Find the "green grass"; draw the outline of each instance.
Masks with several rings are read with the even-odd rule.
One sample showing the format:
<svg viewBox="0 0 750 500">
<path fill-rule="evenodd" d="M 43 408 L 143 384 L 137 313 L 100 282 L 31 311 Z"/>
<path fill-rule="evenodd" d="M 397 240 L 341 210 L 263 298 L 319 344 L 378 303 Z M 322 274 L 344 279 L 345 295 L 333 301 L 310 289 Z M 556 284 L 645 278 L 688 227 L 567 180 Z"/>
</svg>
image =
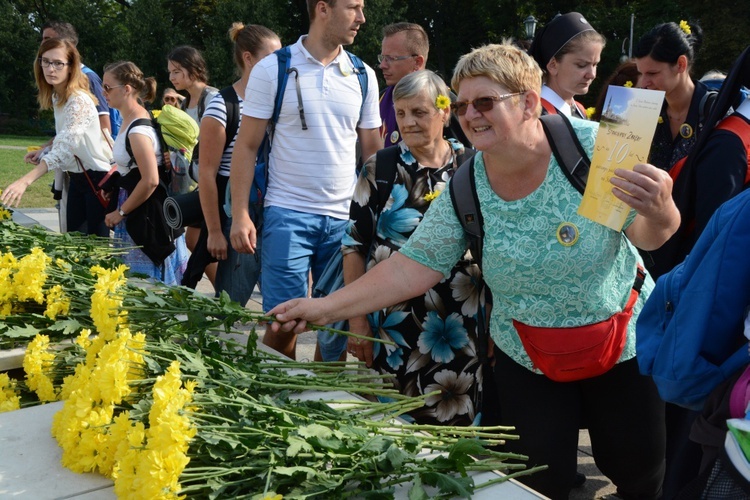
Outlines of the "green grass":
<svg viewBox="0 0 750 500">
<path fill-rule="evenodd" d="M 34 166 L 23 161 L 27 146 L 38 146 L 48 141 L 50 137 L 30 137 L 6 135 L 0 135 L 0 189 L 5 189 L 9 184 L 18 179 L 30 170 Z M 30 186 L 26 191 L 18 208 L 32 208 L 53 207 L 55 202 L 50 191 L 50 185 L 54 179 L 53 173 L 48 173 Z M 2 146 L 22 147 L 24 149 L 11 149 Z"/>
</svg>

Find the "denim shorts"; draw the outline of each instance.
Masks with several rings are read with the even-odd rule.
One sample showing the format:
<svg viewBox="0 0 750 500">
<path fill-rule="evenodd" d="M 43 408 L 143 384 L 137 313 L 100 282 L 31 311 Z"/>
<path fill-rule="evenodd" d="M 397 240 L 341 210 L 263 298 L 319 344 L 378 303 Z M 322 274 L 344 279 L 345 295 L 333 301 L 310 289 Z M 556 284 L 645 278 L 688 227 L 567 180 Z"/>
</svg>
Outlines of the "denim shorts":
<svg viewBox="0 0 750 500">
<path fill-rule="evenodd" d="M 263 311 L 268 312 L 277 305 L 290 299 L 308 297 L 308 275 L 312 270 L 313 282 L 319 277 L 333 254 L 340 251 L 341 243 L 348 221 L 327 216 L 306 213 L 274 206 L 267 206 L 264 210 L 264 220 L 262 232 L 263 244 L 261 254 Z"/>
</svg>

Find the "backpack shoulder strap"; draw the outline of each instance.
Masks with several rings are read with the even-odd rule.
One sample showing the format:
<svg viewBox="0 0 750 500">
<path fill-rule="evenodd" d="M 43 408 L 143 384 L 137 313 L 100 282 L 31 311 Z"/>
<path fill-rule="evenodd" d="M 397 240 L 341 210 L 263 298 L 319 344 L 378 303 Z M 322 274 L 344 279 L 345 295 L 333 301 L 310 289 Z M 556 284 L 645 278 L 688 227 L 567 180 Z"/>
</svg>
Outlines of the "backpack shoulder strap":
<svg viewBox="0 0 750 500">
<path fill-rule="evenodd" d="M 550 114 L 558 114 L 557 110 L 550 102 L 543 98 L 541 98 L 542 112 L 543 115 Z"/>
<path fill-rule="evenodd" d="M 748 167 L 745 178 L 745 185 L 750 184 L 750 123 L 741 117 L 736 115 L 730 115 L 730 116 L 721 121 L 716 128 L 717 129 L 729 131 L 737 135 L 742 142 L 745 148 L 748 162 Z"/>
<path fill-rule="evenodd" d="M 699 125 L 702 127 L 706 120 L 709 116 L 716 102 L 718 95 L 718 91 L 708 90 L 703 96 L 699 104 Z"/>
<path fill-rule="evenodd" d="M 199 99 L 197 108 L 198 114 L 198 119 L 201 119 L 205 111 L 206 104 L 206 100 L 210 92 L 218 92 L 217 88 L 210 86 L 206 86 L 202 91 Z"/>
<path fill-rule="evenodd" d="M 126 167 L 127 168 L 131 167 L 135 161 L 129 137 L 129 133 L 132 128 L 138 126 L 149 126 L 156 129 L 151 119 L 144 118 L 140 118 L 131 122 L 126 131 L 125 132 L 125 143 L 126 151 L 131 159 Z"/>
<path fill-rule="evenodd" d="M 226 109 L 226 125 L 225 129 L 226 135 L 224 149 L 226 150 L 233 140 L 238 131 L 240 118 L 239 105 L 239 97 L 233 87 L 230 85 L 219 92 L 224 100 Z"/>
<path fill-rule="evenodd" d="M 376 154 L 375 177 L 376 186 L 378 191 L 378 215 L 382 212 L 391 193 L 395 179 L 397 168 L 397 162 L 401 147 L 397 145 L 378 150 Z"/>
<path fill-rule="evenodd" d="M 273 128 L 279 117 L 284 94 L 288 79 L 291 62 L 291 50 L 289 46 L 285 46 L 275 52 L 277 56 L 278 67 L 277 84 L 277 90 L 274 107 L 274 110 L 270 121 Z"/>
<path fill-rule="evenodd" d="M 482 268 L 483 230 L 483 219 L 480 208 L 474 177 L 475 156 L 473 156 L 456 170 L 449 183 L 449 193 L 457 216 L 463 228 L 473 257 L 480 269 Z"/>
<path fill-rule="evenodd" d="M 590 159 L 580 143 L 568 119 L 560 114 L 548 114 L 540 117 L 544 130 L 556 159 L 572 186 L 582 194 L 585 190 L 590 164 Z"/>
<path fill-rule="evenodd" d="M 356 74 L 360 85 L 362 96 L 362 103 L 360 109 L 360 122 L 362 118 L 362 115 L 368 92 L 368 77 L 365 65 L 361 58 L 352 53 L 347 51 L 347 53 L 353 65 L 355 74 Z"/>
</svg>

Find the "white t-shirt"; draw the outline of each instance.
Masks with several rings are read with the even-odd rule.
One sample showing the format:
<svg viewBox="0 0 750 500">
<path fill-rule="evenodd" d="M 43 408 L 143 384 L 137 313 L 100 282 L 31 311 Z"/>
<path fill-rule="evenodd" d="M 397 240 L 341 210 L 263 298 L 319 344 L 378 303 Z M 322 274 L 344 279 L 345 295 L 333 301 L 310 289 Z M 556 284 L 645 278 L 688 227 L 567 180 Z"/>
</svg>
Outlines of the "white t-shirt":
<svg viewBox="0 0 750 500">
<path fill-rule="evenodd" d="M 131 164 L 131 158 L 126 149 L 126 133 L 120 133 L 116 139 L 113 146 L 113 155 L 118 167 L 118 171 L 123 175 L 127 175 L 132 169 L 137 168 L 134 159 Z M 128 135 L 137 134 L 145 135 L 151 139 L 153 147 L 154 154 L 157 160 L 157 164 L 161 165 L 161 146 L 156 131 L 153 127 L 145 125 L 139 125 L 133 127 L 128 131 Z"/>
<path fill-rule="evenodd" d="M 202 119 L 211 118 L 217 120 L 226 130 L 227 124 L 227 110 L 226 103 L 221 94 L 216 94 L 207 106 Z M 218 174 L 224 176 L 229 176 L 233 151 L 242 116 L 243 100 L 238 94 L 239 107 L 237 131 L 224 151 L 221 159 Z"/>
<path fill-rule="evenodd" d="M 367 65 L 368 89 L 361 117 L 362 93 L 359 81 L 349 57 L 343 49 L 333 61 L 325 66 L 311 55 L 302 44 L 306 36 L 302 36 L 291 48 L 290 68 L 296 68 L 301 91 L 307 130 L 302 130 L 294 72 L 289 74 L 270 156 L 268 190 L 265 199 L 265 206 L 277 206 L 293 210 L 348 220 L 350 203 L 355 181 L 357 128 L 376 129 L 380 127 L 377 80 L 374 71 Z M 278 58 L 272 53 L 254 66 L 248 83 L 243 114 L 260 119 L 270 119 L 273 113 L 277 84 Z"/>
</svg>

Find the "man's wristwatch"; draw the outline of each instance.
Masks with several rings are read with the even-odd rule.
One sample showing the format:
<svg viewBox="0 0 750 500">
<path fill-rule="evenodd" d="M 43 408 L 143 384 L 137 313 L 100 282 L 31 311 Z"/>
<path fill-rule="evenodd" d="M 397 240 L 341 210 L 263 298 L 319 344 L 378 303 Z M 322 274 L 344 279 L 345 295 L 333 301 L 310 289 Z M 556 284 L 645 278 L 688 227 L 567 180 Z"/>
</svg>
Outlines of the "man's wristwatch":
<svg viewBox="0 0 750 500">
<path fill-rule="evenodd" d="M 122 217 L 126 217 L 127 215 L 121 207 L 119 210 L 119 215 Z"/>
</svg>

